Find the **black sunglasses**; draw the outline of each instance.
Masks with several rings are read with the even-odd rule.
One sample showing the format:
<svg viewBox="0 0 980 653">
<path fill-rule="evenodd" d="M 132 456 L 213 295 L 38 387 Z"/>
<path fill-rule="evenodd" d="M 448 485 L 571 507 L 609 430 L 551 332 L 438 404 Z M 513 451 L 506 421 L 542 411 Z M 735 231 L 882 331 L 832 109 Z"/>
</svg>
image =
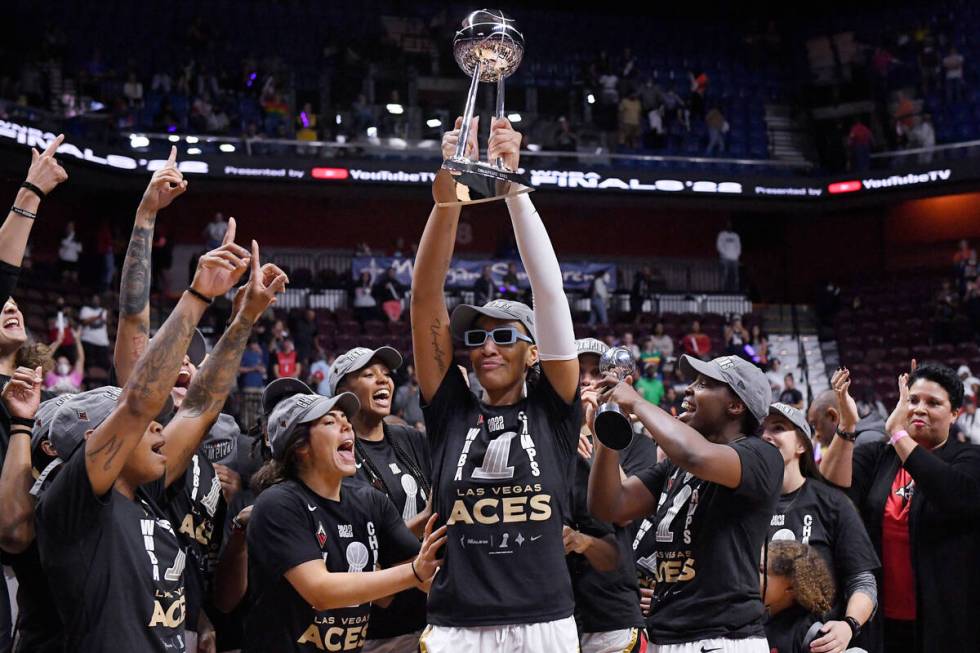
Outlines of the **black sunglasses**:
<svg viewBox="0 0 980 653">
<path fill-rule="evenodd" d="M 478 329 L 472 329 L 464 332 L 464 344 L 468 347 L 479 347 L 484 344 L 488 336 L 492 338 L 495 344 L 508 346 L 513 345 L 519 340 L 530 343 L 534 343 L 531 338 L 519 332 L 516 327 L 500 327 L 489 331 Z"/>
</svg>

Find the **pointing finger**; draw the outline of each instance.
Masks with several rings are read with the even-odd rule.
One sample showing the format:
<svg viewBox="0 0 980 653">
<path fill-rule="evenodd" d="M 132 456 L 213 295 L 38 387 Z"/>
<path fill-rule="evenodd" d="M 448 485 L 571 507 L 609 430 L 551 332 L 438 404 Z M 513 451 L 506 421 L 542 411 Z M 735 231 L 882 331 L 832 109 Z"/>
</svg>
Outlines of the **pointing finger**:
<svg viewBox="0 0 980 653">
<path fill-rule="evenodd" d="M 166 166 L 169 168 L 176 168 L 176 162 L 177 150 L 176 146 L 172 146 L 167 162 Z"/>
<path fill-rule="evenodd" d="M 254 284 L 261 284 L 262 282 L 261 266 L 259 262 L 259 247 L 256 240 L 252 239 L 251 244 L 251 278 Z"/>
<path fill-rule="evenodd" d="M 222 245 L 226 245 L 230 243 L 234 242 L 237 228 L 237 224 L 234 217 L 230 217 L 228 223 L 225 236 L 223 240 Z"/>
<path fill-rule="evenodd" d="M 58 148 L 64 141 L 64 134 L 59 134 L 48 146 L 45 150 L 42 156 L 47 156 L 49 157 L 54 155 Z"/>
</svg>

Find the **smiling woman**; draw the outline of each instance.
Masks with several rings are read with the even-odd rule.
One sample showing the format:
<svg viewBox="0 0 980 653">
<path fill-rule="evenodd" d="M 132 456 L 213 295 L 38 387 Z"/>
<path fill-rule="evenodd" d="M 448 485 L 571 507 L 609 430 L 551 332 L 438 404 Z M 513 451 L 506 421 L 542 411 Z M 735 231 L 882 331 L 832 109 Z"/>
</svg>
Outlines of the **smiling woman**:
<svg viewBox="0 0 980 653">
<path fill-rule="evenodd" d="M 26 330 L 23 316 L 15 300 L 8 298 L 4 305 L 2 312 L 2 322 L 0 322 L 0 386 L 4 385 L 18 367 L 26 367 L 33 369 L 40 366 L 45 373 L 49 372 L 55 365 L 49 348 L 44 344 L 35 342 L 29 337 Z"/>
</svg>

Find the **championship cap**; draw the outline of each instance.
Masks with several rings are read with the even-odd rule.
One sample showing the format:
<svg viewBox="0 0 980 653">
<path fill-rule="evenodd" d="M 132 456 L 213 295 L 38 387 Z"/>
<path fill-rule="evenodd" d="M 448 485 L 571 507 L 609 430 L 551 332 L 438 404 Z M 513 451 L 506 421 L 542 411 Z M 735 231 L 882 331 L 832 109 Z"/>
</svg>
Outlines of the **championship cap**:
<svg viewBox="0 0 980 653">
<path fill-rule="evenodd" d="M 295 378 L 289 377 L 274 380 L 265 386 L 262 395 L 263 414 L 267 419 L 277 404 L 286 397 L 297 394 L 316 394 L 307 384 Z"/>
<path fill-rule="evenodd" d="M 383 346 L 373 350 L 363 347 L 356 347 L 337 357 L 331 366 L 327 376 L 328 390 L 331 395 L 336 394 L 337 387 L 344 376 L 368 366 L 371 361 L 377 358 L 392 371 L 396 370 L 402 365 L 403 359 L 400 353 L 395 349 L 389 346 Z"/>
<path fill-rule="evenodd" d="M 589 337 L 589 338 L 576 339 L 575 344 L 578 356 L 585 354 L 594 354 L 601 357 L 609 348 L 607 345 L 598 339 Z"/>
<path fill-rule="evenodd" d="M 121 394 L 121 388 L 114 386 L 106 386 L 77 394 L 58 408 L 51 422 L 48 437 L 61 460 L 67 460 L 85 439 L 85 433 L 98 427 L 113 411 Z"/>
<path fill-rule="evenodd" d="M 697 359 L 685 354 L 680 359 L 679 364 L 681 372 L 686 378 L 693 379 L 698 373 L 728 385 L 745 404 L 757 422 L 761 423 L 769 413 L 769 408 L 772 401 L 772 394 L 769 382 L 765 375 L 758 367 L 737 356 L 725 356 L 706 361 Z"/>
<path fill-rule="evenodd" d="M 482 307 L 466 304 L 459 305 L 453 311 L 450 322 L 451 334 L 456 341 L 463 341 L 465 331 L 473 328 L 473 324 L 481 315 L 505 321 L 519 321 L 525 328 L 532 339 L 536 342 L 536 336 L 533 310 L 525 304 L 520 302 L 502 299 L 497 299 L 486 303 Z"/>
<path fill-rule="evenodd" d="M 40 444 L 43 440 L 48 438 L 51 425 L 55 415 L 60 407 L 72 399 L 76 395 L 72 394 L 63 394 L 40 403 L 35 415 L 31 438 L 31 450 L 34 451 Z"/>
<path fill-rule="evenodd" d="M 267 430 L 273 458 L 281 460 L 297 435 L 297 427 L 302 424 L 312 422 L 321 418 L 337 406 L 350 420 L 359 411 L 360 405 L 357 397 L 352 393 L 346 392 L 333 397 L 326 397 L 316 394 L 293 394 L 281 399 L 274 407 L 268 419 Z"/>
<path fill-rule="evenodd" d="M 803 412 L 796 408 L 785 403 L 777 402 L 770 406 L 769 414 L 772 415 L 782 416 L 789 420 L 794 426 L 805 434 L 809 439 L 811 436 L 811 428 Z"/>
<path fill-rule="evenodd" d="M 212 464 L 219 464 L 228 465 L 236 459 L 240 429 L 234 418 L 227 414 L 221 413 L 210 429 L 200 448 L 205 455 Z"/>
</svg>

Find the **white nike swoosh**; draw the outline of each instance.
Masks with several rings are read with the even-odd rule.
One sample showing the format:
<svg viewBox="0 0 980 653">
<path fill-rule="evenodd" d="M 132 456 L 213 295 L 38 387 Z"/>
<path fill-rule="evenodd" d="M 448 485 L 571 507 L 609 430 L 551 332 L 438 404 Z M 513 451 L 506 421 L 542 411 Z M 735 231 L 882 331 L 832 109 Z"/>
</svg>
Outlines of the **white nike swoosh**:
<svg viewBox="0 0 980 653">
<path fill-rule="evenodd" d="M 307 504 L 307 506 L 308 510 L 312 512 L 316 510 L 316 507 L 309 504 Z"/>
<path fill-rule="evenodd" d="M 536 541 L 536 540 L 541 538 L 542 536 L 543 535 L 539 535 L 537 536 L 531 537 L 530 540 L 531 542 Z"/>
</svg>

